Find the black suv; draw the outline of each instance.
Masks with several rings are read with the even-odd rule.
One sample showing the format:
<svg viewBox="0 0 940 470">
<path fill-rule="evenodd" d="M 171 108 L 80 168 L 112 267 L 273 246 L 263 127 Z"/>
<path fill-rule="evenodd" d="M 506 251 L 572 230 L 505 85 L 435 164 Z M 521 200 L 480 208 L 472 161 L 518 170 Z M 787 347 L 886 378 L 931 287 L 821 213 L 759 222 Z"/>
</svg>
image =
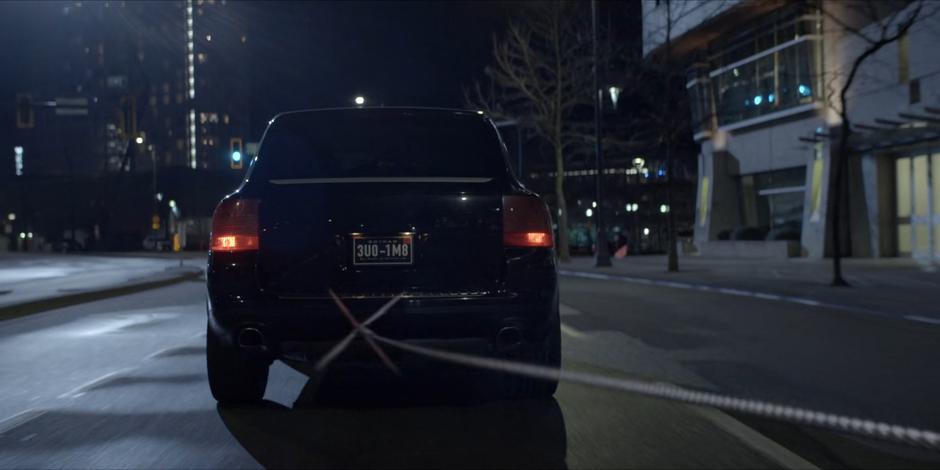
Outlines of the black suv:
<svg viewBox="0 0 940 470">
<path fill-rule="evenodd" d="M 213 218 L 208 273 L 207 365 L 211 392 L 219 402 L 251 402 L 263 398 L 270 364 L 275 359 L 315 361 L 353 329 L 330 296 L 334 292 L 360 321 L 398 294 L 403 298 L 370 327 L 377 335 L 425 346 L 482 354 L 553 367 L 560 366 L 560 329 L 556 267 L 551 216 L 544 202 L 518 182 L 508 167 L 505 148 L 492 121 L 479 112 L 413 108 L 355 108 L 287 112 L 274 117 L 263 136 L 259 152 L 240 188 L 220 201 Z M 558 381 L 505 376 L 502 390 L 514 397 L 551 396 Z M 406 360 L 399 350 L 393 360 Z"/>
</svg>

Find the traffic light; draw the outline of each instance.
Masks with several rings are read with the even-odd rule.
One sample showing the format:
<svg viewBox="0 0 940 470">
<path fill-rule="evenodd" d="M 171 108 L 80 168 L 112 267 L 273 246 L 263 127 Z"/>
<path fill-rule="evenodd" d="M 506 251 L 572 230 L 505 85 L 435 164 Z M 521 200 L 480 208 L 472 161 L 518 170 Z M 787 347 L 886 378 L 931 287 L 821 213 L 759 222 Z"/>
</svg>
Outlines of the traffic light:
<svg viewBox="0 0 940 470">
<path fill-rule="evenodd" d="M 34 113 L 31 95 L 21 93 L 16 95 L 16 112 L 17 128 L 24 129 L 28 129 L 33 128 L 35 123 L 34 118 Z"/>
<path fill-rule="evenodd" d="M 243 168 L 244 158 L 245 158 L 242 138 L 236 137 L 230 139 L 230 165 L 231 169 L 239 170 Z"/>
</svg>

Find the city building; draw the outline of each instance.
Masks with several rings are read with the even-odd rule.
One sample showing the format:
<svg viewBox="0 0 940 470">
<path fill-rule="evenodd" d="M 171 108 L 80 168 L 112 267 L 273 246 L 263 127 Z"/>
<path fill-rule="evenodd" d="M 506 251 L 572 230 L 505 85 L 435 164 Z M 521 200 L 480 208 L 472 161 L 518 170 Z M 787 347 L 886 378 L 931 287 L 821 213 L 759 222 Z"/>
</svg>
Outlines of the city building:
<svg viewBox="0 0 940 470">
<path fill-rule="evenodd" d="M 903 17 L 917 6 L 913 2 L 851 1 L 693 1 L 643 0 L 644 55 L 651 58 L 664 55 L 666 31 L 671 29 L 669 50 L 687 69 L 696 141 L 700 144 L 694 238 L 695 250 L 702 255 L 828 257 L 832 252 L 829 195 L 833 180 L 832 161 L 838 150 L 840 125 L 838 97 L 851 64 L 867 45 L 853 30 L 874 34 L 881 26 L 861 12 L 877 11 L 881 18 Z M 935 15 L 918 22 L 898 40 L 887 45 L 864 62 L 847 94 L 852 135 L 849 142 L 848 189 L 839 233 L 844 255 L 867 257 L 910 256 L 925 260 L 940 260 L 940 68 L 935 49 L 940 37 L 940 19 Z"/>
<path fill-rule="evenodd" d="M 7 234 L 32 233 L 54 245 L 65 239 L 87 249 L 100 240 L 113 249 L 139 249 L 144 237 L 167 236 L 173 214 L 180 214 L 188 226 L 205 227 L 216 200 L 234 187 L 247 169 L 251 87 L 247 64 L 249 39 L 247 5 L 223 0 L 134 1 L 128 0 L 39 2 L 17 6 L 25 22 L 46 32 L 42 35 L 27 26 L 18 33 L 28 40 L 22 51 L 24 66 L 9 83 L 15 87 L 15 104 L 8 122 L 16 126 L 0 126 L 0 143 L 4 149 L 0 174 L 0 210 L 19 215 Z M 206 230 L 200 229 L 191 238 L 207 238 Z"/>
</svg>

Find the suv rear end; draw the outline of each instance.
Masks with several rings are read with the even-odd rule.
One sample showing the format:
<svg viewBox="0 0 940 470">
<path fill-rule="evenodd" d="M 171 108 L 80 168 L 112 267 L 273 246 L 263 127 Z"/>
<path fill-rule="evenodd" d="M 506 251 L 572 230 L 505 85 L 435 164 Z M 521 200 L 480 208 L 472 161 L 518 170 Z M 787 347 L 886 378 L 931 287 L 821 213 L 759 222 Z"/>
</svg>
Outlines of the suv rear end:
<svg viewBox="0 0 940 470">
<path fill-rule="evenodd" d="M 557 279 L 550 216 L 544 202 L 521 186 L 507 167 L 504 147 L 490 119 L 476 113 L 433 109 L 369 108 L 304 111 L 281 114 L 270 122 L 258 155 L 241 187 L 221 201 L 214 216 L 208 275 L 209 309 L 207 352 L 210 386 L 218 401 L 256 401 L 263 396 L 269 363 L 275 358 L 314 361 L 352 330 L 349 321 L 340 313 L 329 294 L 334 291 L 360 321 L 397 294 L 403 298 L 370 328 L 377 334 L 406 341 L 513 358 L 556 368 L 560 362 Z M 519 378 L 509 387 L 516 396 L 552 395 L 557 383 Z"/>
</svg>

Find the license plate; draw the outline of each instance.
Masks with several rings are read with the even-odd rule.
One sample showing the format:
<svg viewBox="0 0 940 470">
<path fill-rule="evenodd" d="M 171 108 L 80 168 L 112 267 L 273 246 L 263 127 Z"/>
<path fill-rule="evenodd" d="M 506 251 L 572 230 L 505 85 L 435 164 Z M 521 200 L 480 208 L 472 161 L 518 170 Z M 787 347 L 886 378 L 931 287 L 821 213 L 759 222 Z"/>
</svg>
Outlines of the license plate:
<svg viewBox="0 0 940 470">
<path fill-rule="evenodd" d="M 409 265 L 413 263 L 414 251 L 413 236 L 409 235 L 378 237 L 353 235 L 353 265 Z"/>
</svg>

